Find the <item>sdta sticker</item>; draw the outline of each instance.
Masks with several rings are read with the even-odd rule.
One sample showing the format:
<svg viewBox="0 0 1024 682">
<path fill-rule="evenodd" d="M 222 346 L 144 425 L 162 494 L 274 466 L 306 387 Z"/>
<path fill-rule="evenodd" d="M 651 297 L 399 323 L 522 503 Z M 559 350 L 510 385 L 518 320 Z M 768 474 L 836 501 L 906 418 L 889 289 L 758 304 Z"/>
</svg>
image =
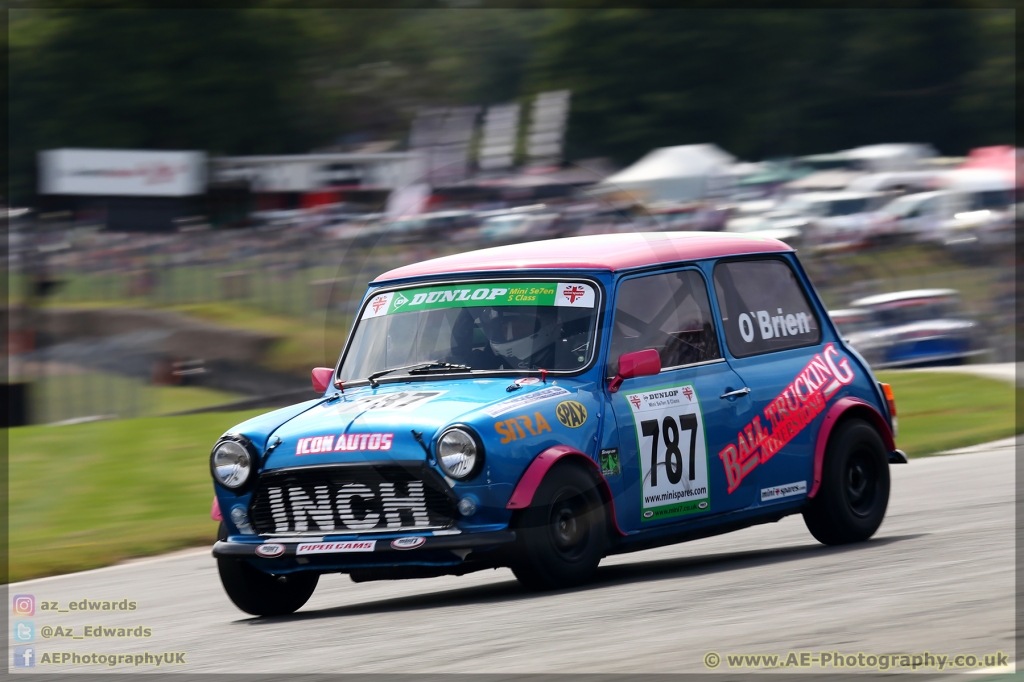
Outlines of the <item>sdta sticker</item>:
<svg viewBox="0 0 1024 682">
<path fill-rule="evenodd" d="M 625 395 L 633 416 L 639 456 L 641 478 L 641 511 L 644 520 L 663 519 L 707 510 L 710 506 L 707 449 L 702 414 L 697 394 L 691 384 L 677 384 Z"/>
<path fill-rule="evenodd" d="M 499 443 L 504 444 L 530 436 L 535 436 L 545 432 L 551 432 L 552 430 L 547 421 L 540 412 L 535 412 L 532 418 L 526 415 L 522 415 L 501 421 L 495 422 L 494 427 L 497 433 L 502 436 Z"/>
</svg>

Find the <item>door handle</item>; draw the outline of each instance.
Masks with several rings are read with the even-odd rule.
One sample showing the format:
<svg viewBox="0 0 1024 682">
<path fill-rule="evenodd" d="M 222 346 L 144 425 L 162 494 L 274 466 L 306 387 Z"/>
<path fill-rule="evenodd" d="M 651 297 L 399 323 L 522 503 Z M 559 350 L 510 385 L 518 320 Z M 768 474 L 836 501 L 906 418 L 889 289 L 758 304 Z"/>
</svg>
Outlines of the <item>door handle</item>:
<svg viewBox="0 0 1024 682">
<path fill-rule="evenodd" d="M 752 390 L 748 387 L 743 387 L 743 388 L 731 391 L 725 393 L 720 396 L 721 399 L 736 397 L 749 394 Z"/>
</svg>

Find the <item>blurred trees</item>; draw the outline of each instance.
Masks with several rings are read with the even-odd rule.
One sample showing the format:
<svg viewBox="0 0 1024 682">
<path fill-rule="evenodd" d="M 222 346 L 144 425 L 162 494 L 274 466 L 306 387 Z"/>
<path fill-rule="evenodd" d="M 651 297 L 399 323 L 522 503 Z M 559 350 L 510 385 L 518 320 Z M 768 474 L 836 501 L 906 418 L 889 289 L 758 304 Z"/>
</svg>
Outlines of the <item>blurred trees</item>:
<svg viewBox="0 0 1024 682">
<path fill-rule="evenodd" d="M 10 12 L 10 155 L 14 200 L 31 200 L 37 150 L 65 146 L 209 150 L 213 154 L 300 152 L 345 141 L 404 138 L 416 108 L 423 105 L 488 104 L 527 98 L 540 90 L 565 87 L 573 91 L 569 136 L 570 157 L 610 155 L 625 164 L 656 146 L 711 141 L 744 158 L 827 151 L 878 141 L 931 141 L 944 153 L 962 153 L 972 146 L 1011 141 L 1014 133 L 1014 21 L 1012 12 L 995 10 L 910 10 L 392 9 L 293 9 L 291 0 L 271 0 L 255 8 L 207 10 L 17 10 Z"/>
<path fill-rule="evenodd" d="M 311 83 L 304 77 L 301 47 L 304 34 L 291 13 L 265 10 L 161 10 L 35 10 L 12 22 L 10 82 L 12 182 L 26 183 L 25 171 L 34 167 L 35 151 L 58 146 L 160 149 L 206 149 L 215 153 L 284 152 L 305 149 L 315 138 L 322 113 L 308 106 Z"/>
<path fill-rule="evenodd" d="M 744 158 L 820 152 L 883 141 L 931 142 L 945 153 L 964 153 L 972 146 L 1013 140 L 1013 14 L 1005 11 L 924 10 L 610 10 L 562 11 L 540 40 L 533 82 L 534 88 L 565 87 L 573 89 L 570 150 L 578 155 L 610 153 L 627 162 L 656 146 L 712 141 Z"/>
</svg>

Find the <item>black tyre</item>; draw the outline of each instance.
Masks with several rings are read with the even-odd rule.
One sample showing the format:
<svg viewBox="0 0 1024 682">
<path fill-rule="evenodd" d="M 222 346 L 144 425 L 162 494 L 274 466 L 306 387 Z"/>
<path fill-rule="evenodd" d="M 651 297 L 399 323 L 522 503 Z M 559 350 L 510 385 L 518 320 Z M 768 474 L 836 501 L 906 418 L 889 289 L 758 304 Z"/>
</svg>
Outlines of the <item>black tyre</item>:
<svg viewBox="0 0 1024 682">
<path fill-rule="evenodd" d="M 290 614 L 302 607 L 308 600 L 317 586 L 319 575 L 315 573 L 295 573 L 277 576 L 265 573 L 243 561 L 227 558 L 217 557 L 218 569 L 222 584 L 231 601 L 244 612 L 258 616 L 277 616 Z M 218 538 L 222 539 L 223 530 L 218 533 Z"/>
<path fill-rule="evenodd" d="M 515 524 L 517 540 L 511 565 L 514 574 L 523 586 L 536 591 L 576 586 L 587 582 L 593 575 L 605 551 L 607 538 L 605 513 L 595 480 L 579 467 L 567 463 L 557 465 L 548 473 L 536 492 L 531 506 L 522 512 Z"/>
<path fill-rule="evenodd" d="M 823 544 L 834 545 L 863 541 L 871 537 L 878 529 L 885 515 L 890 491 L 890 482 L 887 451 L 880 435 L 872 425 L 860 419 L 850 419 L 838 425 L 829 440 L 824 458 L 821 485 L 815 498 L 811 500 L 803 512 L 804 521 L 812 535 Z"/>
</svg>

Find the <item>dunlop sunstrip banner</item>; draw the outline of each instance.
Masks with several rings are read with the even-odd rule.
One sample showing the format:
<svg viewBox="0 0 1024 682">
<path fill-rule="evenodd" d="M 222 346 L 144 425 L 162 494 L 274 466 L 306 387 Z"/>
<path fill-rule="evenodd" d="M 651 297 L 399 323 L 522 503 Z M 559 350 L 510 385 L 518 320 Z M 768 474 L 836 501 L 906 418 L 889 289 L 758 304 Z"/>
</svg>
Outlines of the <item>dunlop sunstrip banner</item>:
<svg viewBox="0 0 1024 682">
<path fill-rule="evenodd" d="M 477 284 L 456 284 L 407 289 L 380 294 L 371 299 L 364 310 L 363 319 L 411 311 L 480 306 L 545 306 L 591 308 L 595 307 L 595 292 L 593 287 L 587 283 L 537 282 L 489 282 Z"/>
</svg>

